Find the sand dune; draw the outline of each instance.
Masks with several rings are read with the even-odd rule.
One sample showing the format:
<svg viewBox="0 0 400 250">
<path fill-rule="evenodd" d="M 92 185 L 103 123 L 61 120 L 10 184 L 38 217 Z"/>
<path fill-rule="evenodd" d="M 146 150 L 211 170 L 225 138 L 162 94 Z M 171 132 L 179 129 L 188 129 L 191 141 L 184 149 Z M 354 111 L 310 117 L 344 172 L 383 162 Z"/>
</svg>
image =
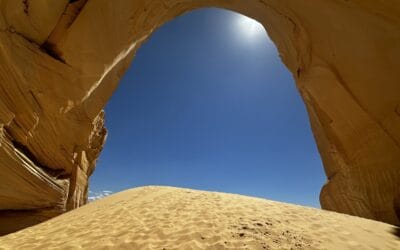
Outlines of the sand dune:
<svg viewBox="0 0 400 250">
<path fill-rule="evenodd" d="M 394 233 L 396 229 L 390 225 L 374 221 L 346 215 L 256 198 L 230 194 L 199 191 L 168 187 L 143 187 L 124 191 L 87 205 L 38 225 L 10 235 L 0 237 L 0 249 L 197 249 L 400 249 L 400 240 Z"/>
</svg>

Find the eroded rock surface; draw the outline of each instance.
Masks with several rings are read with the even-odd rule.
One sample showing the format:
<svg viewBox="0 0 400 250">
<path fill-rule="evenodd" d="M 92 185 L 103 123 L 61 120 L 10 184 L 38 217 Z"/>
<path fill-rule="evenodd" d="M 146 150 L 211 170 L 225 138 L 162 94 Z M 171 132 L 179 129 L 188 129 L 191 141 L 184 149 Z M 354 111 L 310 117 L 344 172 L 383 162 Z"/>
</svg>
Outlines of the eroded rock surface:
<svg viewBox="0 0 400 250">
<path fill-rule="evenodd" d="M 36 223 L 86 203 L 88 180 L 105 140 L 104 115 L 102 109 L 118 84 L 120 78 L 131 62 L 136 51 L 155 29 L 182 13 L 202 7 L 218 7 L 233 10 L 256 19 L 262 23 L 277 46 L 283 62 L 293 74 L 309 112 L 312 127 L 323 161 L 328 180 L 322 190 L 320 199 L 323 208 L 391 223 L 399 223 L 394 210 L 395 197 L 399 192 L 400 168 L 400 62 L 400 4 L 395 0 L 378 3 L 372 0 L 331 0 L 307 1 L 285 0 L 88 0 L 69 1 L 65 0 L 0 0 L 0 226 L 2 233 Z"/>
</svg>

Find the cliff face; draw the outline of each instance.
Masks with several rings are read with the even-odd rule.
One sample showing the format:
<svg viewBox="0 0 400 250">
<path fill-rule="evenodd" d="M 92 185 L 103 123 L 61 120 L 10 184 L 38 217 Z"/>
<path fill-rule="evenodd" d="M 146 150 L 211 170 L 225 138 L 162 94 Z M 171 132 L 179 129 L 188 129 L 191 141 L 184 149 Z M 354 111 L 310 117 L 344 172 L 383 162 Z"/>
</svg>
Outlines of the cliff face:
<svg viewBox="0 0 400 250">
<path fill-rule="evenodd" d="M 119 0 L 74 1 L 62 0 L 0 0 L 0 232 L 4 233 L 34 224 L 68 210 L 78 207 L 86 202 L 88 180 L 106 137 L 103 108 L 133 58 L 136 51 L 155 29 L 180 14 L 201 7 L 218 7 L 230 9 L 252 17 L 263 23 L 279 50 L 282 60 L 292 73 L 308 109 L 313 131 L 323 160 L 328 181 L 321 191 L 322 208 L 392 223 L 399 223 L 394 210 L 394 196 L 399 193 L 400 167 L 400 58 L 400 4 L 394 0 L 381 3 L 371 0 L 351 0 L 347 1 L 329 0 L 308 1 L 286 0 L 138 0 L 133 1 Z"/>
</svg>

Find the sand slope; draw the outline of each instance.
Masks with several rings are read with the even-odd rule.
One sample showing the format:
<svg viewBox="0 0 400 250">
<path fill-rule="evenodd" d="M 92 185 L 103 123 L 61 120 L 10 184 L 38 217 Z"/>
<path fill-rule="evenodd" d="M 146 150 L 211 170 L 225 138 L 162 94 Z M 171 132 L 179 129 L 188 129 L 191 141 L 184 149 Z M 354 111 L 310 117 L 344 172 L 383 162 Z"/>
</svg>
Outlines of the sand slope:
<svg viewBox="0 0 400 250">
<path fill-rule="evenodd" d="M 400 249 L 400 241 L 393 233 L 396 229 L 390 225 L 370 220 L 309 208 L 238 195 L 199 191 L 167 187 L 142 187 L 125 191 L 87 205 L 41 224 L 7 236 L 0 237 L 0 249 L 161 249 L 357 249 Z"/>
</svg>

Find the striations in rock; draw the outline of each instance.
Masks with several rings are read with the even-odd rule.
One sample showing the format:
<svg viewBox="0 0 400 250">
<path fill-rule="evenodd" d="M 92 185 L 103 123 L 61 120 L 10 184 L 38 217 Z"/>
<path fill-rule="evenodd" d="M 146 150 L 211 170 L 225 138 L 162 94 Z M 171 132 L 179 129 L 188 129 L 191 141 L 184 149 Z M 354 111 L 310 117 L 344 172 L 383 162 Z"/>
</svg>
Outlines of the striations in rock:
<svg viewBox="0 0 400 250">
<path fill-rule="evenodd" d="M 328 180 L 322 189 L 320 199 L 323 208 L 395 224 L 399 222 L 394 209 L 400 188 L 400 73 L 400 4 L 394 0 L 378 3 L 372 0 L 326 1 L 264 0 L 144 0 L 48 1 L 0 0 L 0 233 L 4 234 L 42 221 L 86 203 L 88 181 L 106 138 L 103 108 L 133 58 L 136 51 L 155 29 L 182 13 L 203 7 L 216 7 L 230 9 L 256 19 L 264 25 L 279 51 L 283 62 L 293 74 L 308 111 L 313 131 L 324 165 Z"/>
</svg>

